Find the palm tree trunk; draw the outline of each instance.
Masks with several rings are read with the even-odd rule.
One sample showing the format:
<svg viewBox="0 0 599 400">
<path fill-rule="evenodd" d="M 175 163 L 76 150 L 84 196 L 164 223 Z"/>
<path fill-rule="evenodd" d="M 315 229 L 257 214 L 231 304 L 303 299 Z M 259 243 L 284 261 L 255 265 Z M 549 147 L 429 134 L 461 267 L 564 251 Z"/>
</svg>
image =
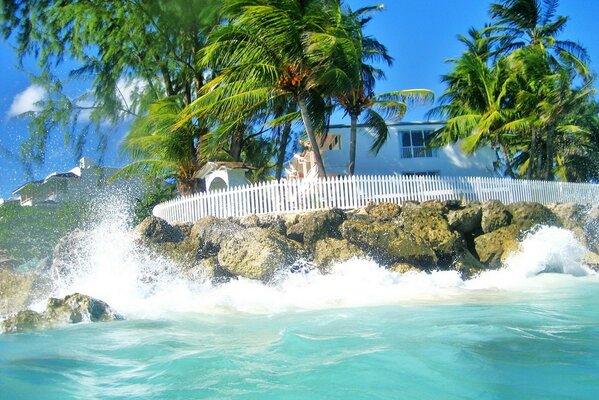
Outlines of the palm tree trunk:
<svg viewBox="0 0 599 400">
<path fill-rule="evenodd" d="M 241 154 L 243 139 L 243 130 L 240 128 L 235 130 L 235 131 L 231 137 L 231 141 L 229 151 L 229 152 L 234 162 L 239 162 L 241 158 Z"/>
<path fill-rule="evenodd" d="M 283 166 L 285 159 L 286 151 L 289 138 L 291 130 L 291 123 L 288 122 L 284 125 L 282 133 L 280 145 L 278 155 L 277 157 L 276 176 L 277 181 L 281 181 L 280 180 L 282 176 Z"/>
<path fill-rule="evenodd" d="M 348 172 L 349 176 L 353 176 L 355 169 L 356 153 L 357 119 L 357 115 L 351 114 L 350 141 L 350 148 L 349 161 Z"/>
<path fill-rule="evenodd" d="M 315 137 L 312 123 L 307 106 L 304 99 L 298 99 L 298 104 L 300 108 L 302 118 L 306 132 L 309 138 L 312 149 L 314 154 L 318 168 L 319 176 L 322 177 L 326 177 L 326 172 L 320 151 L 320 147 Z"/>
<path fill-rule="evenodd" d="M 505 160 L 506 167 L 505 171 L 506 175 L 510 177 L 511 178 L 515 178 L 515 175 L 513 171 L 511 163 L 512 163 L 512 160 L 510 160 L 508 151 L 503 143 L 500 143 L 500 148 L 502 153 Z"/>
<path fill-rule="evenodd" d="M 532 139 L 531 144 L 529 150 L 529 156 L 527 174 L 527 179 L 530 180 L 533 178 L 535 159 L 536 146 L 537 138 L 536 130 L 533 130 L 532 135 Z"/>
<path fill-rule="evenodd" d="M 553 138 L 552 131 L 548 129 L 547 136 L 545 164 L 546 169 L 545 172 L 545 180 L 549 181 L 553 180 Z"/>
</svg>

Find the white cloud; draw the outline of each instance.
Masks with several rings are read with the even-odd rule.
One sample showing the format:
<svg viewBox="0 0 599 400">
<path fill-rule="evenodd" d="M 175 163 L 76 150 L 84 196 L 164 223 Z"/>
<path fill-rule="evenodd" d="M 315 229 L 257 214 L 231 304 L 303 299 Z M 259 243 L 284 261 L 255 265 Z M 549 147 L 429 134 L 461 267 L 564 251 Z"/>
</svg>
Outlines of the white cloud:
<svg viewBox="0 0 599 400">
<path fill-rule="evenodd" d="M 129 109 L 133 112 L 137 112 L 137 98 L 139 94 L 143 92 L 147 85 L 146 81 L 142 79 L 138 78 L 128 79 L 120 78 L 117 83 L 117 96 L 121 98 L 121 102 L 123 103 L 123 108 Z"/>
<path fill-rule="evenodd" d="M 41 107 L 37 103 L 41 101 L 46 97 L 47 93 L 45 89 L 38 85 L 31 85 L 24 90 L 25 91 L 19 93 L 15 96 L 11 105 L 7 113 L 8 117 L 14 117 L 30 111 L 40 111 Z"/>
</svg>

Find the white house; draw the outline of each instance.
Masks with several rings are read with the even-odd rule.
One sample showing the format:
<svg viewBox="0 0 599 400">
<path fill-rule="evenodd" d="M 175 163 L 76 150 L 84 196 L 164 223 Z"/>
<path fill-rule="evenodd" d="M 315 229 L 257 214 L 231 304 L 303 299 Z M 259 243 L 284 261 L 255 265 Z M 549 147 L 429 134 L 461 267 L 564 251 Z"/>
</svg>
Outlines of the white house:
<svg viewBox="0 0 599 400">
<path fill-rule="evenodd" d="M 389 124 L 389 135 L 387 141 L 376 155 L 370 151 L 374 138 L 369 132 L 368 126 L 359 125 L 357 131 L 355 175 L 391 175 L 395 174 L 408 175 L 464 176 L 493 176 L 493 164 L 496 159 L 495 153 L 489 148 L 483 148 L 471 155 L 461 152 L 459 143 L 432 150 L 426 150 L 426 143 L 433 132 L 443 127 L 443 121 L 431 122 L 404 122 Z M 322 140 L 321 152 L 326 171 L 328 176 L 346 175 L 348 171 L 350 135 L 350 125 L 331 125 L 327 136 Z M 306 151 L 300 154 L 296 154 L 290 162 L 287 171 L 287 177 L 301 177 L 316 176 L 314 157 L 311 151 Z"/>
<path fill-rule="evenodd" d="M 108 180 L 117 172 L 118 168 L 98 166 L 92 158 L 85 157 L 80 159 L 79 165 L 67 172 L 54 172 L 43 179 L 29 182 L 16 189 L 13 194 L 20 197 L 20 204 L 24 206 L 45 205 L 53 205 L 61 202 L 91 199 L 100 192 L 108 188 L 115 191 L 128 189 L 142 190 L 140 183 L 135 180 L 127 179 L 118 179 L 109 185 Z"/>
</svg>

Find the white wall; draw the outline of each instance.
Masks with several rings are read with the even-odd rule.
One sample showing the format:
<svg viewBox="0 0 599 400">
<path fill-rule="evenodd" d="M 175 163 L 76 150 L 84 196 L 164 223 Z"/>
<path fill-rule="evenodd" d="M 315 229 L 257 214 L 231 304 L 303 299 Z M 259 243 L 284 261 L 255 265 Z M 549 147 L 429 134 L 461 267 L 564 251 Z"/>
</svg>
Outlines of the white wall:
<svg viewBox="0 0 599 400">
<path fill-rule="evenodd" d="M 489 148 L 484 148 L 471 155 L 464 154 L 459 148 L 459 144 L 447 146 L 436 150 L 434 157 L 400 158 L 402 131 L 417 129 L 441 128 L 442 124 L 420 123 L 400 123 L 389 126 L 389 136 L 387 141 L 376 156 L 369 151 L 374 139 L 368 132 L 367 127 L 358 127 L 357 136 L 355 173 L 362 175 L 385 175 L 415 173 L 437 172 L 441 176 L 493 176 L 493 161 L 495 161 L 495 153 Z M 341 145 L 339 150 L 328 150 L 323 153 L 323 157 L 327 174 L 334 175 L 343 175 L 347 174 L 349 156 L 350 126 L 331 126 L 329 134 L 341 134 Z"/>
</svg>

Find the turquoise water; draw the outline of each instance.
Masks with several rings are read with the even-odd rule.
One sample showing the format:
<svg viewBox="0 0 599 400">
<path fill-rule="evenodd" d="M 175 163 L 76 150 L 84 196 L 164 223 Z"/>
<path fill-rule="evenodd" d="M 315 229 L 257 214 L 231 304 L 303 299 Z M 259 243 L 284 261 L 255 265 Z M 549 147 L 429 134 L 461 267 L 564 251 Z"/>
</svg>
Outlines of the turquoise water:
<svg viewBox="0 0 599 400">
<path fill-rule="evenodd" d="M 190 281 L 180 277 L 168 262 L 137 246 L 134 236 L 110 223 L 92 234 L 88 249 L 75 256 L 69 273 L 54 282 L 53 297 L 78 292 L 102 299 L 126 317 L 127 321 L 72 325 L 32 333 L 12 335 L 0 334 L 0 400 L 29 399 L 501 399 L 599 399 L 599 275 L 583 264 L 584 248 L 572 233 L 558 228 L 542 228 L 521 241 L 521 249 L 506 261 L 504 269 L 486 272 L 466 282 L 454 271 L 400 274 L 386 270 L 370 260 L 353 260 L 336 266 L 325 276 L 316 269 L 295 273 L 282 273 L 269 284 L 242 279 L 219 285 L 196 279 Z"/>
<path fill-rule="evenodd" d="M 309 399 L 531 399 L 596 399 L 599 389 L 599 278 L 554 274 L 544 274 L 528 280 L 528 286 L 515 290 L 477 290 L 443 301 L 423 301 L 392 305 L 254 314 L 233 311 L 173 313 L 161 318 L 135 319 L 119 322 L 77 325 L 30 334 L 0 335 L 0 399 Z"/>
</svg>

